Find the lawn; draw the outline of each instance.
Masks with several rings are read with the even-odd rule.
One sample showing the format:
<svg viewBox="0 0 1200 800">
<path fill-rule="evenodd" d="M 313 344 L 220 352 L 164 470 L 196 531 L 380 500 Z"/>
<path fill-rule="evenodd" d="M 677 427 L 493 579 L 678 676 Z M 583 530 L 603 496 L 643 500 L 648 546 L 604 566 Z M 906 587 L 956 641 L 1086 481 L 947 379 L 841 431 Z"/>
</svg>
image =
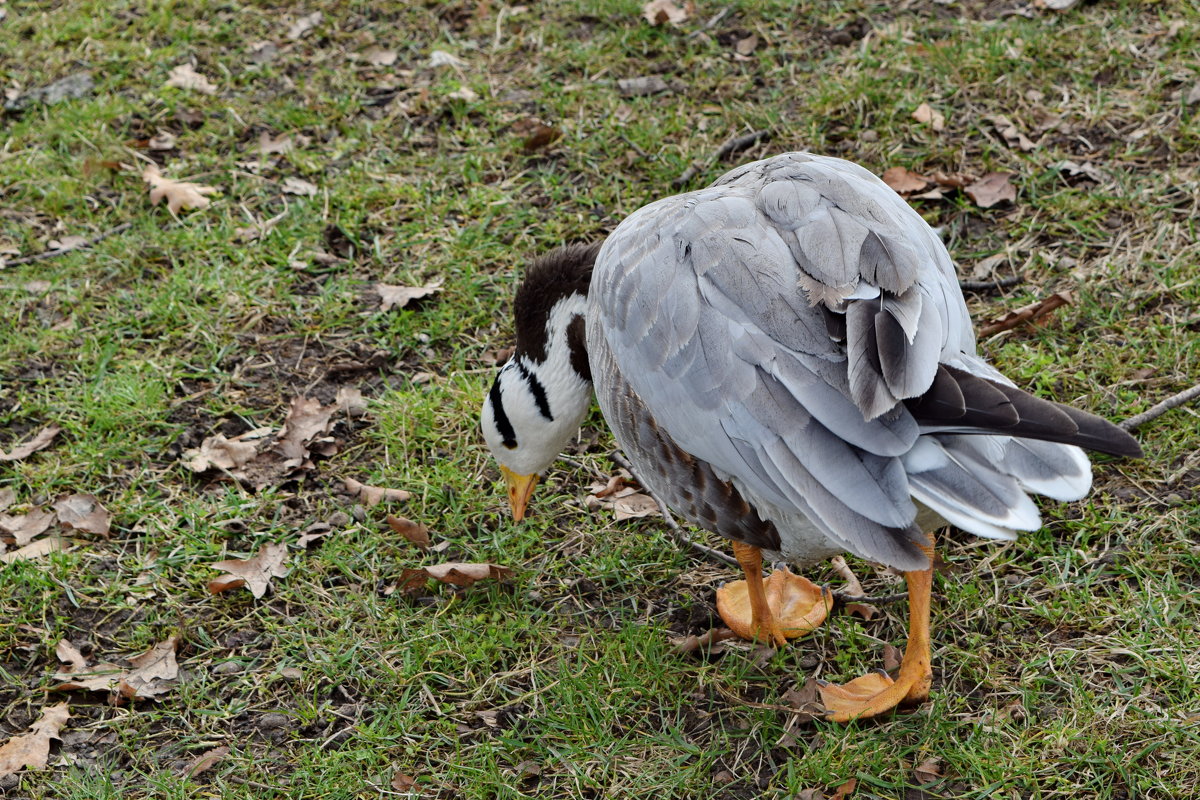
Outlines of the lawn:
<svg viewBox="0 0 1200 800">
<path fill-rule="evenodd" d="M 736 571 L 677 544 L 661 517 L 622 520 L 585 502 L 590 484 L 615 473 L 611 440 L 597 411 L 537 491 L 527 521 L 515 525 L 477 427 L 478 407 L 512 334 L 510 299 L 529 258 L 561 242 L 597 240 L 646 201 L 706 184 L 737 163 L 799 148 L 853 159 L 878 174 L 896 166 L 931 178 L 908 199 L 946 238 L 979 323 L 1065 290 L 1073 300 L 1040 321 L 980 339 L 981 350 L 1021 386 L 1119 421 L 1195 384 L 1200 374 L 1200 171 L 1200 7 L 1182 0 L 1094 2 L 1057 12 L 1037 2 L 698 0 L 685 21 L 651 25 L 637 0 L 340 2 L 295 6 L 189 0 L 166 3 L 0 1 L 0 450 L 9 455 L 50 425 L 61 429 L 46 447 L 0 463 L 0 532 L 43 512 L 58 516 L 25 559 L 11 531 L 0 539 L 0 741 L 26 734 L 48 708 L 69 710 L 44 766 L 0 776 L 0 796 L 33 800 L 180 798 L 805 798 L 1096 798 L 1200 797 L 1200 423 L 1194 402 L 1137 429 L 1147 457 L 1137 463 L 1096 457 L 1094 493 L 1080 503 L 1043 505 L 1045 528 L 1008 545 L 945 532 L 934 603 L 934 697 L 918 709 L 844 726 L 809 719 L 792 706 L 808 677 L 842 680 L 875 667 L 906 635 L 903 601 L 868 621 L 844 612 L 784 650 L 730 642 L 712 652 L 677 653 L 674 642 L 718 625 L 712 596 Z M 179 671 L 109 688 L 60 688 L 74 658 L 133 676 L 138 656 L 167 641 Z M 279 568 L 262 586 L 210 591 L 219 562 L 275 552 Z M 462 588 L 413 577 L 412 570 L 448 562 L 497 563 L 499 575 Z M 1004 173 L 1016 196 L 986 208 L 957 182 Z M 899 577 L 854 561 L 869 594 L 897 592 Z M 424 551 L 391 528 L 389 514 L 427 526 L 432 546 Z M 145 171 L 216 190 L 198 195 L 174 185 L 154 204 Z M 411 493 L 373 506 L 344 479 Z M 201 459 L 219 435 L 250 460 Z M 395 287 L 430 287 L 423 297 L 386 307 Z M 94 501 L 110 514 L 105 525 L 70 514 Z M 717 157 L 725 141 L 766 130 L 740 151 Z M 838 589 L 839 575 L 825 565 L 807 574 Z"/>
</svg>

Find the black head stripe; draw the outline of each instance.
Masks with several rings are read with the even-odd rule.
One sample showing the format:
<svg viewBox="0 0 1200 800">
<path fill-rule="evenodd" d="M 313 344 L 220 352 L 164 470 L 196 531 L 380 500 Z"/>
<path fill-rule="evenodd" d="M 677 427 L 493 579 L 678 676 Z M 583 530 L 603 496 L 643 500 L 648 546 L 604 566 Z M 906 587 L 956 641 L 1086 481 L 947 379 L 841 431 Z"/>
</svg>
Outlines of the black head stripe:
<svg viewBox="0 0 1200 800">
<path fill-rule="evenodd" d="M 524 364 L 520 359 L 514 359 L 517 368 L 527 384 L 541 415 L 552 422 L 554 418 L 551 412 L 544 387 L 538 379 Z"/>
<path fill-rule="evenodd" d="M 507 447 L 512 448 L 517 446 L 515 431 L 504 409 L 500 387 L 500 380 L 499 375 L 491 387 L 489 394 L 496 426 L 502 438 L 503 444 Z"/>
</svg>

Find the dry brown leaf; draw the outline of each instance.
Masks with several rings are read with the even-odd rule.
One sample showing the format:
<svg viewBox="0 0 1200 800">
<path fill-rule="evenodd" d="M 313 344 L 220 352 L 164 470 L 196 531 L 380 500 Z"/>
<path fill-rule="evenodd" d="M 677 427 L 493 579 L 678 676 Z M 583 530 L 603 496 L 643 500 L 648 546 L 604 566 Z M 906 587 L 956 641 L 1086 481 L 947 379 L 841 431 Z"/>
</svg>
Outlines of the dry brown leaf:
<svg viewBox="0 0 1200 800">
<path fill-rule="evenodd" d="M 374 506 L 385 501 L 406 501 L 411 497 L 411 493 L 404 490 L 370 486 L 361 483 L 351 478 L 343 478 L 343 483 L 348 493 L 353 497 L 360 499 L 368 506 Z"/>
<path fill-rule="evenodd" d="M 321 522 L 316 522 L 307 527 L 297 539 L 296 546 L 307 548 L 311 543 L 324 538 L 333 532 L 332 526 L 327 523 Z"/>
<path fill-rule="evenodd" d="M 931 783 L 942 777 L 941 766 L 941 762 L 939 758 L 935 757 L 929 757 L 914 768 L 913 777 L 918 785 L 923 785 Z"/>
<path fill-rule="evenodd" d="M 835 792 L 828 800 L 844 800 L 852 794 L 856 788 L 857 784 L 857 779 L 851 778 L 839 786 Z"/>
<path fill-rule="evenodd" d="M 432 543 L 426 526 L 403 517 L 388 514 L 386 520 L 391 529 L 421 550 L 428 550 Z"/>
<path fill-rule="evenodd" d="M 984 337 L 1015 328 L 1023 324 L 1031 324 L 1058 308 L 1071 303 L 1073 299 L 1069 291 L 1062 291 L 1053 294 L 1043 299 L 1011 311 L 1001 317 L 991 320 L 983 325 L 979 331 L 979 336 Z"/>
<path fill-rule="evenodd" d="M 283 466 L 290 469 L 307 467 L 311 449 L 327 456 L 336 453 L 336 445 L 331 452 L 328 445 L 334 445 L 333 440 L 324 438 L 329 431 L 332 417 L 337 409 L 337 405 L 323 406 L 318 399 L 300 396 L 290 401 L 288 414 L 273 449 L 285 458 Z M 320 448 L 314 445 L 327 445 Z"/>
<path fill-rule="evenodd" d="M 994 125 L 998 133 L 1004 140 L 1007 146 L 1026 152 L 1032 151 L 1037 146 L 1023 134 L 1005 115 L 995 115 L 985 118 Z"/>
<path fill-rule="evenodd" d="M 315 196 L 318 192 L 318 187 L 310 182 L 294 177 L 286 177 L 282 183 L 282 191 L 285 193 L 300 196 Z"/>
<path fill-rule="evenodd" d="M 810 721 L 814 719 L 823 719 L 825 715 L 825 709 L 820 700 L 819 692 L 820 686 L 816 679 L 809 677 L 800 689 L 791 688 L 782 695 L 782 700 L 793 710 L 793 714 L 797 721 L 801 723 Z"/>
<path fill-rule="evenodd" d="M 512 131 L 517 135 L 523 137 L 522 145 L 524 152 L 531 153 L 546 147 L 564 135 L 561 130 L 545 123 L 536 118 L 530 117 L 520 120 L 512 125 Z"/>
<path fill-rule="evenodd" d="M 47 447 L 62 429 L 56 425 L 49 425 L 37 433 L 33 438 L 26 442 L 15 446 L 10 452 L 0 451 L 0 462 L 21 460 L 38 451 Z"/>
<path fill-rule="evenodd" d="M 627 97 L 646 96 L 670 91 L 672 89 L 661 76 L 657 75 L 618 79 L 618 87 L 622 95 Z"/>
<path fill-rule="evenodd" d="M 1063 160 L 1050 166 L 1072 177 L 1081 176 L 1085 177 L 1097 183 L 1104 183 L 1108 177 L 1105 172 L 1092 162 L 1086 162 L 1080 163 L 1069 160 Z"/>
<path fill-rule="evenodd" d="M 490 563 L 474 563 L 452 562 L 424 568 L 428 575 L 441 582 L 462 587 L 468 587 L 481 580 L 489 579 L 502 580 L 512 576 L 512 568 Z"/>
<path fill-rule="evenodd" d="M 654 516 L 661 516 L 661 512 L 655 500 L 648 495 L 635 491 L 628 494 L 618 493 L 613 499 L 614 519 L 621 520 Z"/>
<path fill-rule="evenodd" d="M 295 146 L 292 137 L 286 134 L 281 134 L 276 137 L 272 137 L 268 132 L 264 131 L 260 133 L 258 144 L 258 152 L 263 155 L 284 154 L 292 151 Z"/>
<path fill-rule="evenodd" d="M 911 171 L 902 166 L 895 166 L 884 171 L 882 178 L 884 183 L 901 195 L 908 195 L 923 191 L 931 185 L 932 179 Z"/>
<path fill-rule="evenodd" d="M 1016 189 L 1010 182 L 1012 173 L 998 173 L 994 172 L 987 174 L 980 179 L 965 187 L 966 194 L 981 208 L 989 208 L 1003 202 L 1016 202 Z"/>
<path fill-rule="evenodd" d="M 227 573 L 209 582 L 208 587 L 209 591 L 214 594 L 242 586 L 247 586 L 256 599 L 261 599 L 265 594 L 272 577 L 285 577 L 289 570 L 284 564 L 287 554 L 287 545 L 269 543 L 263 545 L 254 557 L 247 559 L 230 559 L 213 564 L 212 569 L 223 570 Z"/>
<path fill-rule="evenodd" d="M 111 515 L 93 494 L 75 494 L 58 499 L 53 505 L 58 517 L 59 523 L 69 528 L 85 532 L 106 536 L 110 533 Z"/>
<path fill-rule="evenodd" d="M 59 252 L 68 252 L 88 244 L 89 240 L 85 237 L 76 235 L 70 235 L 59 238 L 52 239 L 47 242 L 47 248 L 52 251 Z"/>
<path fill-rule="evenodd" d="M 734 47 L 736 53 L 741 56 L 748 56 L 752 54 L 759 44 L 759 38 L 754 33 L 749 36 L 737 40 Z"/>
<path fill-rule="evenodd" d="M 887 672 L 891 672 L 900 668 L 903 658 L 903 651 L 889 643 L 884 643 L 882 650 L 882 668 Z"/>
<path fill-rule="evenodd" d="M 629 482 L 629 475 L 623 470 L 617 474 L 609 478 L 607 482 L 593 482 L 589 487 L 589 493 L 596 498 L 602 498 L 607 497 L 626 487 Z"/>
<path fill-rule="evenodd" d="M 651 0 L 643 6 L 642 13 L 644 18 L 652 25 L 660 25 L 666 23 L 673 25 L 678 25 L 687 20 L 695 8 L 692 0 L 688 0 L 683 7 L 678 6 L 671 0 Z"/>
<path fill-rule="evenodd" d="M 404 568 L 395 588 L 404 594 L 419 594 L 424 592 L 427 579 L 432 578 L 440 582 L 461 587 L 468 587 L 481 580 L 489 579 L 502 580 L 512 576 L 511 568 L 489 563 L 474 563 L 453 562 L 422 568 Z"/>
<path fill-rule="evenodd" d="M 25 514 L 21 515 L 14 515 L 0 514 L 0 534 L 6 534 L 12 536 L 16 546 L 23 547 L 50 528 L 55 519 L 55 514 L 36 508 Z"/>
<path fill-rule="evenodd" d="M 56 647 L 56 657 L 68 667 L 61 668 L 53 675 L 52 680 L 61 682 L 51 688 L 52 691 L 113 691 L 126 670 L 118 665 L 106 662 L 87 666 L 87 660 L 77 648 L 67 640 L 61 640 Z"/>
<path fill-rule="evenodd" d="M 289 28 L 286 35 L 288 39 L 297 40 L 305 36 L 313 30 L 323 20 L 323 14 L 319 11 L 311 13 L 296 20 Z"/>
<path fill-rule="evenodd" d="M 16 499 L 16 491 L 11 487 L 0 487 L 0 511 L 4 511 L 7 508 L 15 503 Z M 0 527 L 2 527 L 2 523 L 0 523 Z"/>
<path fill-rule="evenodd" d="M 188 767 L 185 771 L 186 777 L 194 777 L 208 770 L 229 754 L 230 748 L 226 746 L 221 746 L 208 751 L 196 758 Z"/>
<path fill-rule="evenodd" d="M 63 639 L 57 644 L 55 653 L 60 662 L 67 664 L 70 672 L 78 672 L 86 669 L 87 661 L 79 649 L 72 644 L 69 640 Z"/>
<path fill-rule="evenodd" d="M 203 440 L 200 447 L 185 451 L 182 456 L 187 467 L 194 472 L 201 473 L 215 467 L 227 470 L 238 469 L 254 458 L 257 452 L 256 444 L 244 440 L 241 436 L 230 439 L 219 433 Z"/>
<path fill-rule="evenodd" d="M 150 185 L 150 199 L 153 206 L 166 197 L 168 210 L 174 215 L 182 210 L 205 209 L 212 203 L 204 196 L 218 192 L 216 188 L 189 182 L 176 181 L 162 176 L 157 164 L 150 164 L 142 173 L 143 180 Z"/>
<path fill-rule="evenodd" d="M 69 548 L 59 536 L 51 536 L 34 541 L 16 550 L 0 555 L 0 563 L 10 564 L 17 561 L 38 559 L 53 552 L 65 551 Z"/>
<path fill-rule="evenodd" d="M 873 605 L 867 603 L 857 602 L 848 602 L 844 607 L 845 613 L 858 616 L 865 621 L 869 621 L 880 614 L 879 609 Z"/>
<path fill-rule="evenodd" d="M 335 399 L 335 404 L 338 410 L 342 410 L 352 417 L 361 417 L 367 412 L 367 405 L 362 393 L 357 387 L 343 386 L 338 389 Z"/>
<path fill-rule="evenodd" d="M 942 113 L 934 109 L 927 103 L 922 103 L 912 112 L 912 118 L 920 123 L 930 125 L 935 132 L 941 132 L 945 126 L 945 119 Z"/>
<path fill-rule="evenodd" d="M 41 716 L 30 728 L 30 732 L 10 738 L 0 749 L 0 779 L 13 774 L 24 768 L 35 769 L 42 769 L 46 767 L 49 755 L 50 739 L 58 739 L 62 728 L 71 716 L 68 710 L 68 704 L 64 702 L 44 708 Z"/>
<path fill-rule="evenodd" d="M 169 78 L 165 85 L 171 87 L 212 95 L 216 93 L 218 87 L 209 81 L 205 76 L 195 71 L 189 62 L 170 69 Z"/>
<path fill-rule="evenodd" d="M 410 302 L 424 298 L 440 291 L 442 284 L 441 279 L 419 287 L 412 287 L 392 285 L 377 282 L 374 287 L 381 300 L 380 311 L 387 312 L 394 308 L 405 308 Z"/>
<path fill-rule="evenodd" d="M 122 696 L 128 699 L 154 698 L 173 687 L 179 676 L 179 670 L 175 655 L 178 643 L 178 636 L 172 635 L 167 639 L 156 644 L 143 653 L 128 659 L 134 668 L 119 679 L 117 689 Z"/>
<path fill-rule="evenodd" d="M 411 792 L 416 783 L 415 779 L 411 775 L 398 771 L 391 782 L 391 786 L 398 791 L 403 792 Z"/>
<path fill-rule="evenodd" d="M 148 149 L 155 151 L 164 151 L 173 149 L 176 145 L 176 139 L 175 135 L 169 132 L 160 130 L 155 136 L 150 138 L 147 142 Z"/>
<path fill-rule="evenodd" d="M 802 790 L 796 795 L 795 800 L 828 800 L 822 790 L 818 788 L 807 788 Z"/>
<path fill-rule="evenodd" d="M 384 49 L 377 46 L 372 46 L 358 54 L 358 57 L 365 61 L 372 66 L 390 66 L 394 64 L 398 57 L 398 53 L 394 50 Z"/>
</svg>

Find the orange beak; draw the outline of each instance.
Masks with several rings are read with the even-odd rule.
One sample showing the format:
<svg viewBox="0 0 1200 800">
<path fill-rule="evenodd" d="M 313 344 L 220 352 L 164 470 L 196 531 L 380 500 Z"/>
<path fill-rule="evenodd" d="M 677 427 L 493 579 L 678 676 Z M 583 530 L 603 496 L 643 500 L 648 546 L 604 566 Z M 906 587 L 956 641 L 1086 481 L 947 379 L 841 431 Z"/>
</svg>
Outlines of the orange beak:
<svg viewBox="0 0 1200 800">
<path fill-rule="evenodd" d="M 507 486 L 510 505 L 513 513 L 514 521 L 519 522 L 523 519 L 526 507 L 540 476 L 536 474 L 530 475 L 519 475 L 503 466 L 499 466 Z"/>
</svg>

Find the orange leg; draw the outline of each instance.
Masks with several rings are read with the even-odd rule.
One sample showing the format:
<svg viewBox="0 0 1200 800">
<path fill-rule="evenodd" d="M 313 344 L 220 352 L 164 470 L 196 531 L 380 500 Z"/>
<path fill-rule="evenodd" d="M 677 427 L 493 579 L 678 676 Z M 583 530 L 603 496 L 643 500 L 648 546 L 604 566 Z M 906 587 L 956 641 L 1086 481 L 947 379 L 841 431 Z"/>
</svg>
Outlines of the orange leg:
<svg viewBox="0 0 1200 800">
<path fill-rule="evenodd" d="M 812 631 L 823 622 L 832 604 L 832 595 L 804 578 L 785 570 L 775 572 L 763 582 L 761 550 L 757 547 L 736 541 L 732 543 L 734 553 L 745 574 L 745 581 L 732 581 L 717 590 L 717 608 L 722 619 L 738 636 L 783 646 L 789 638 L 796 638 Z"/>
<path fill-rule="evenodd" d="M 910 604 L 909 639 L 896 681 L 884 674 L 873 673 L 855 679 L 843 685 L 823 684 L 820 689 L 821 699 L 829 713 L 828 718 L 836 722 L 847 722 L 853 719 L 870 717 L 890 710 L 902 703 L 918 703 L 928 698 L 932 679 L 930 648 L 930 602 L 932 579 L 932 567 L 926 570 L 905 573 Z M 929 556 L 932 564 L 932 546 Z"/>
</svg>

